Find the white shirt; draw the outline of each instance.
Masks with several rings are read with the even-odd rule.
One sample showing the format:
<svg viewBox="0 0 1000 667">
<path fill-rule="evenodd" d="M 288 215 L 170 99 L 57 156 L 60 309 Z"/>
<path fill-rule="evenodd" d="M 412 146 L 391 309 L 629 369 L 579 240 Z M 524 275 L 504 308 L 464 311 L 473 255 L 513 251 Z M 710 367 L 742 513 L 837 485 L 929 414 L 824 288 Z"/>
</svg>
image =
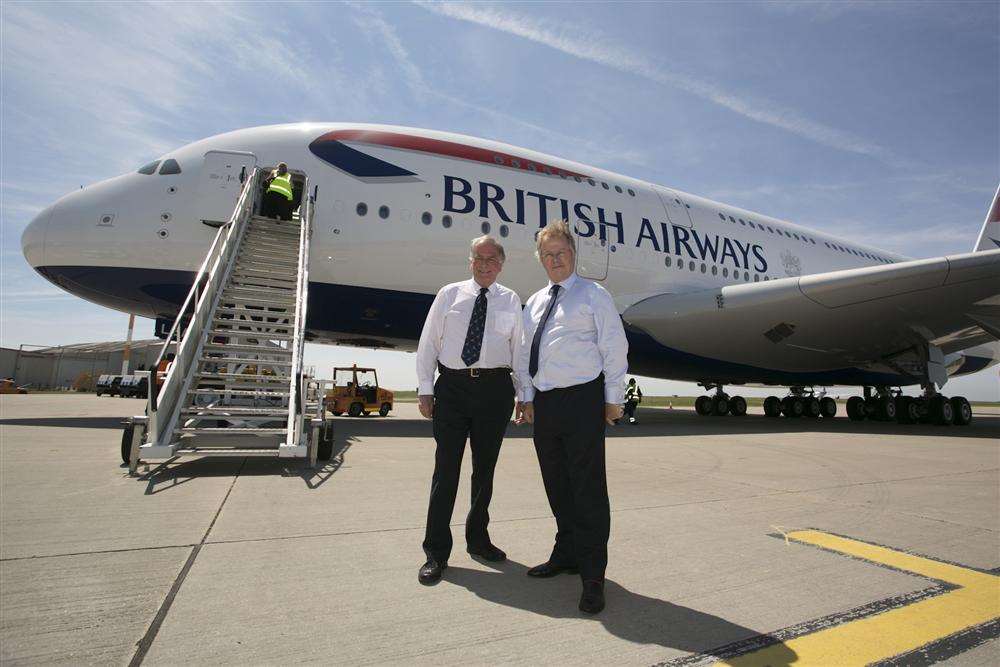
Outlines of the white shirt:
<svg viewBox="0 0 1000 667">
<path fill-rule="evenodd" d="M 528 299 L 523 312 L 523 336 L 516 369 L 520 381 L 522 402 L 532 401 L 536 390 L 541 391 L 570 387 L 591 381 L 604 372 L 605 403 L 620 405 L 623 401 L 623 382 L 627 369 L 628 344 L 621 319 L 610 294 L 602 286 L 573 274 L 561 283 L 555 306 L 547 322 L 540 342 L 537 374 L 532 379 L 529 374 L 530 352 L 535 331 L 549 303 L 551 282 Z"/>
<path fill-rule="evenodd" d="M 451 369 L 513 367 L 519 351 L 521 339 L 521 300 L 515 292 L 495 282 L 487 289 L 487 316 L 479 359 L 468 368 L 461 357 L 474 307 L 481 287 L 472 279 L 446 285 L 439 290 L 425 321 L 418 345 L 417 356 L 418 395 L 433 395 L 434 377 L 438 362 Z M 515 390 L 519 387 L 514 376 Z"/>
</svg>

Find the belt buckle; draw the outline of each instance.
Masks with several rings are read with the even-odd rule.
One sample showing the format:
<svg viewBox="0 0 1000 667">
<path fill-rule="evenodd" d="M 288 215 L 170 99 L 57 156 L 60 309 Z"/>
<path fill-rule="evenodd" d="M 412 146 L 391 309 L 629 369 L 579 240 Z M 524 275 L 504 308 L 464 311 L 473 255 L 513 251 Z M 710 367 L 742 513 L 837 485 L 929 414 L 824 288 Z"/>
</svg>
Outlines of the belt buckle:
<svg viewBox="0 0 1000 667">
<path fill-rule="evenodd" d="M 476 378 L 480 377 L 480 369 L 478 368 L 469 368 L 469 373 L 471 378 Z"/>
</svg>

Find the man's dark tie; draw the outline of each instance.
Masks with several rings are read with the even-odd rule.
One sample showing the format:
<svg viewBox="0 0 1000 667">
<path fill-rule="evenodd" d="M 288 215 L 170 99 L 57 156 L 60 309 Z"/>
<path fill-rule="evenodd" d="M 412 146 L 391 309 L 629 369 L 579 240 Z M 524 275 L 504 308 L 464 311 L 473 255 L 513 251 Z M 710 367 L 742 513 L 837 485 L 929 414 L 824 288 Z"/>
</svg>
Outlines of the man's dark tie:
<svg viewBox="0 0 1000 667">
<path fill-rule="evenodd" d="M 545 311 L 535 331 L 533 338 L 530 352 L 529 367 L 529 373 L 531 377 L 535 376 L 538 370 L 540 342 L 546 325 L 558 296 L 560 285 L 554 283 L 549 290 L 550 299 Z"/>
<path fill-rule="evenodd" d="M 488 288 L 481 288 L 479 295 L 476 300 L 470 321 L 461 357 L 466 366 L 470 366 L 477 361 L 480 357 L 487 311 L 487 302 L 486 295 Z"/>
</svg>

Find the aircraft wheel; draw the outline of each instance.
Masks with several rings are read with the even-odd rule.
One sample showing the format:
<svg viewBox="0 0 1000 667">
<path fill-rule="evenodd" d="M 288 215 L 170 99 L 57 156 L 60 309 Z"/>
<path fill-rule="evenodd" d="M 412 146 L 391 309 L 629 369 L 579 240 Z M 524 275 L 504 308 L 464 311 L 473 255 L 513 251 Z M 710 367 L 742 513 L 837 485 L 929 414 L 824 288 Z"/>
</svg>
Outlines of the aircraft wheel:
<svg viewBox="0 0 1000 667">
<path fill-rule="evenodd" d="M 724 396 L 720 396 L 712 399 L 713 414 L 717 416 L 723 416 L 729 413 L 730 407 L 730 400 Z"/>
<path fill-rule="evenodd" d="M 892 397 L 884 397 L 878 401 L 877 408 L 877 413 L 880 420 L 885 421 L 895 421 L 897 413 L 896 406 L 896 400 Z"/>
<path fill-rule="evenodd" d="M 706 395 L 697 397 L 695 404 L 695 408 L 697 413 L 702 416 L 706 416 L 712 413 L 711 398 Z"/>
<path fill-rule="evenodd" d="M 855 396 L 848 399 L 846 406 L 847 415 L 851 421 L 861 421 L 865 419 L 865 402 L 863 398 Z"/>
<path fill-rule="evenodd" d="M 774 396 L 768 396 L 763 403 L 764 412 L 766 416 L 775 418 L 781 416 L 781 400 Z"/>
<path fill-rule="evenodd" d="M 134 430 L 134 424 L 130 419 L 123 429 L 121 440 L 121 457 L 123 464 L 129 464 L 130 462 L 131 444 Z"/>
<path fill-rule="evenodd" d="M 391 408 L 388 403 L 383 403 L 379 409 L 379 415 L 383 417 L 387 416 L 389 413 Z"/>
<path fill-rule="evenodd" d="M 965 397 L 957 396 L 950 399 L 954 414 L 953 424 L 962 426 L 967 425 L 972 422 L 972 411 L 970 403 Z"/>
<path fill-rule="evenodd" d="M 894 400 L 895 405 L 896 417 L 897 422 L 901 424 L 908 424 L 913 422 L 911 415 L 911 405 L 915 399 L 905 396 L 897 396 Z"/>
<path fill-rule="evenodd" d="M 821 415 L 825 418 L 835 418 L 837 411 L 837 403 L 833 398 L 826 396 L 820 400 L 820 407 Z"/>
<path fill-rule="evenodd" d="M 352 417 L 360 417 L 363 411 L 362 404 L 357 402 L 350 404 L 348 411 L 348 415 Z"/>
<path fill-rule="evenodd" d="M 812 397 L 810 398 L 803 399 L 804 409 L 804 416 L 811 418 L 818 418 L 821 414 L 821 408 L 819 399 Z"/>
<path fill-rule="evenodd" d="M 341 411 L 331 411 L 331 413 L 335 416 L 340 416 L 344 413 Z"/>
<path fill-rule="evenodd" d="M 370 411 L 365 410 L 362 412 L 363 416 L 365 416 L 366 417 L 370 415 Z"/>
<path fill-rule="evenodd" d="M 317 460 L 324 461 L 328 461 L 332 457 L 334 428 L 332 422 L 327 421 L 322 428 L 320 439 L 318 445 L 317 456 Z"/>
<path fill-rule="evenodd" d="M 747 409 L 747 401 L 741 396 L 736 396 L 729 399 L 729 409 L 731 414 L 738 417 L 746 415 Z"/>
<path fill-rule="evenodd" d="M 782 412 L 788 418 L 798 418 L 804 415 L 805 409 L 805 403 L 801 397 L 794 396 L 783 399 Z"/>
<path fill-rule="evenodd" d="M 954 422 L 955 416 L 955 412 L 951 402 L 945 397 L 940 395 L 936 395 L 930 400 L 928 413 L 932 422 L 941 425 L 950 425 Z"/>
</svg>

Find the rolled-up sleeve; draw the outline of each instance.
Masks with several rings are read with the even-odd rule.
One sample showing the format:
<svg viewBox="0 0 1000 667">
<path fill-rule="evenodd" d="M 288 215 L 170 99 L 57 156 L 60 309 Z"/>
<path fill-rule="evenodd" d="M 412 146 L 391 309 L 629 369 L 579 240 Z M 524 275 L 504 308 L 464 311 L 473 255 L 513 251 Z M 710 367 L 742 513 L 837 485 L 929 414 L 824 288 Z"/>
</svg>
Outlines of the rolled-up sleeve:
<svg viewBox="0 0 1000 667">
<path fill-rule="evenodd" d="M 627 355 L 628 344 L 621 318 L 610 294 L 603 288 L 594 289 L 591 303 L 597 329 L 597 345 L 602 357 L 605 388 L 605 402 L 609 404 L 621 404 L 623 400 L 623 381 L 628 369 Z"/>
<path fill-rule="evenodd" d="M 438 292 L 426 317 L 418 344 L 416 366 L 418 381 L 418 395 L 434 395 L 434 376 L 441 349 L 444 317 L 443 317 L 448 299 L 444 288 Z"/>
</svg>

